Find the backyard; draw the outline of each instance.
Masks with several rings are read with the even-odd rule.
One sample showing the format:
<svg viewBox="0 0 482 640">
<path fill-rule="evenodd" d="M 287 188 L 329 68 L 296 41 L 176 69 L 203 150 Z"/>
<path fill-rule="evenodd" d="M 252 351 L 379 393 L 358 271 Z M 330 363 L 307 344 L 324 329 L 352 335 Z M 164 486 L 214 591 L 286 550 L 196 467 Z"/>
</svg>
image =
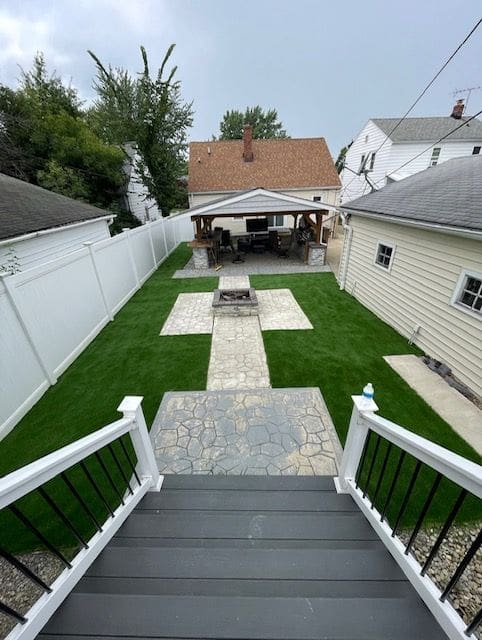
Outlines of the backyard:
<svg viewBox="0 0 482 640">
<path fill-rule="evenodd" d="M 159 336 L 159 332 L 180 292 L 212 291 L 217 286 L 218 278 L 171 279 L 174 271 L 184 265 L 190 256 L 189 250 L 181 245 L 161 266 L 90 345 L 1 443 L 0 473 L 5 474 L 73 441 L 118 418 L 116 408 L 125 395 L 142 395 L 146 420 L 150 427 L 165 391 L 205 390 L 211 343 L 211 335 Z M 342 444 L 345 439 L 352 408 L 351 394 L 358 394 L 368 381 L 373 383 L 381 415 L 478 463 L 480 457 L 382 360 L 384 355 L 415 353 L 419 351 L 345 292 L 340 291 L 332 273 L 308 273 L 276 276 L 251 276 L 251 285 L 257 289 L 289 288 L 312 323 L 313 331 L 265 331 L 263 335 L 272 387 L 320 387 Z M 432 477 L 420 477 L 415 496 L 407 513 L 407 521 L 412 520 L 427 490 Z M 431 512 L 432 519 L 440 518 L 455 490 L 448 487 L 440 500 L 434 502 Z M 470 520 L 479 517 L 479 510 L 469 500 L 460 516 Z M 411 463 L 404 470 L 408 479 Z"/>
</svg>

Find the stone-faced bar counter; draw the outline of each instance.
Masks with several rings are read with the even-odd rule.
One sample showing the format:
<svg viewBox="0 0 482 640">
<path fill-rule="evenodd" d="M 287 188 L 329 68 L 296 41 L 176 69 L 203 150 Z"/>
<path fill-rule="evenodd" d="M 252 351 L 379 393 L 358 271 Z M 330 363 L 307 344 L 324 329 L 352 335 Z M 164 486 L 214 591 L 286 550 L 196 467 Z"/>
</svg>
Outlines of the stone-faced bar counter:
<svg viewBox="0 0 482 640">
<path fill-rule="evenodd" d="M 308 251 L 307 262 L 308 266 L 324 266 L 326 261 L 326 253 L 327 245 L 322 243 L 319 244 L 315 242 L 308 242 Z"/>
<path fill-rule="evenodd" d="M 195 269 L 209 269 L 209 257 L 208 253 L 210 248 L 212 248 L 212 242 L 208 241 L 202 241 L 194 240 L 190 242 L 189 241 L 188 246 L 192 248 L 193 252 L 194 266 Z"/>
</svg>

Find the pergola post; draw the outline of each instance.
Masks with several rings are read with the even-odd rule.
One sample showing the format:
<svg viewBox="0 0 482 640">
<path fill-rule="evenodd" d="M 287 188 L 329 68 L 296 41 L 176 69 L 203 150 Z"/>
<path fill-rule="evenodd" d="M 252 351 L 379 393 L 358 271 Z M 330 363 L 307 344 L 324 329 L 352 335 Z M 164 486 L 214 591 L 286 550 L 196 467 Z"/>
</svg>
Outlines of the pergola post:
<svg viewBox="0 0 482 640">
<path fill-rule="evenodd" d="M 199 241 L 201 241 L 202 237 L 201 218 L 199 217 L 197 217 L 195 221 L 196 223 L 196 239 Z"/>
</svg>

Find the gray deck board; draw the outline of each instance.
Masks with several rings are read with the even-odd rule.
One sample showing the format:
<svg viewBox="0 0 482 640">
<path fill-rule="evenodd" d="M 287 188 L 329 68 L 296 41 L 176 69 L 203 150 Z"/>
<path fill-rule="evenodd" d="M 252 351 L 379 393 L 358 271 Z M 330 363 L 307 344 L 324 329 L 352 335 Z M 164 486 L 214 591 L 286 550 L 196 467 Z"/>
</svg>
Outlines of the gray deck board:
<svg viewBox="0 0 482 640">
<path fill-rule="evenodd" d="M 447 640 L 445 636 L 350 497 L 335 494 L 332 478 L 295 477 L 167 476 L 161 493 L 146 495 L 46 626 L 39 640 L 117 640 L 294 640 Z"/>
</svg>

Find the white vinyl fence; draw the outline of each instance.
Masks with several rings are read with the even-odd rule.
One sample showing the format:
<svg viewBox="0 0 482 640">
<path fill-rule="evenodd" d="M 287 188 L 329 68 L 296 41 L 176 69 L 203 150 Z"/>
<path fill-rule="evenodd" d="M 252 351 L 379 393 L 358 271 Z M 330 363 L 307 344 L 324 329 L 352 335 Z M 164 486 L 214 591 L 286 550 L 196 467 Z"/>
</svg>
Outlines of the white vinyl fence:
<svg viewBox="0 0 482 640">
<path fill-rule="evenodd" d="M 0 439 L 8 433 L 96 336 L 179 243 L 193 238 L 193 226 L 188 213 L 152 222 L 96 243 L 86 243 L 85 247 L 60 258 L 28 270 L 0 278 Z"/>
</svg>

